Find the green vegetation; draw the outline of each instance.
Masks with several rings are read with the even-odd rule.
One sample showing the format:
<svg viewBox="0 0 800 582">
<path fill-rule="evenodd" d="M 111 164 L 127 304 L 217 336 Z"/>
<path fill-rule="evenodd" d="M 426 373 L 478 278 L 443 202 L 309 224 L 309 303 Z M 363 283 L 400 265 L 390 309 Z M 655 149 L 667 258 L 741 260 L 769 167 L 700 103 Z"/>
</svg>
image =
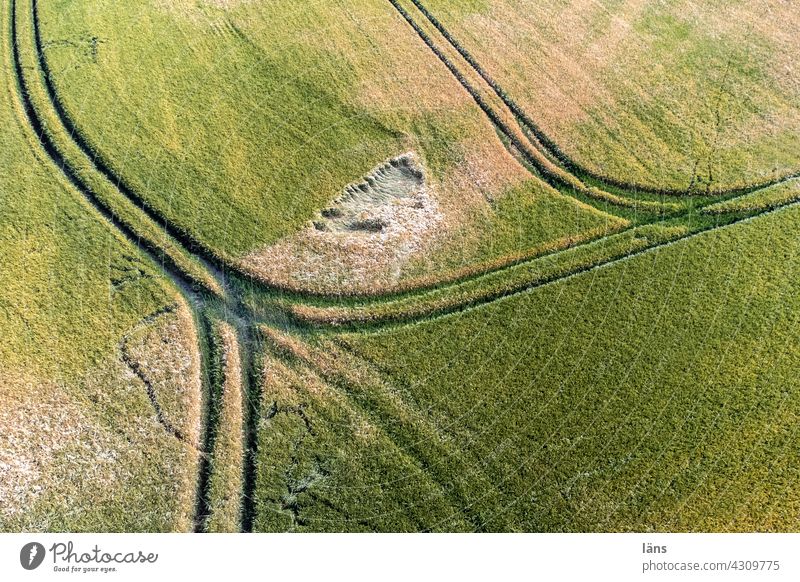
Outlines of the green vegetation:
<svg viewBox="0 0 800 582">
<path fill-rule="evenodd" d="M 27 125 L 12 74 L 13 68 L 9 37 L 4 34 L 0 52 L 5 72 L 0 90 L 0 120 L 4 139 L 0 154 L 0 246 L 4 255 L 0 278 L 0 525 L 2 531 L 46 530 L 51 531 L 170 531 L 190 529 L 194 505 L 196 449 L 167 432 L 157 418 L 144 383 L 122 359 L 123 339 L 152 315 L 164 312 L 160 331 L 153 331 L 153 340 L 170 342 L 170 355 L 151 355 L 149 362 L 181 373 L 168 388 L 185 391 L 187 399 L 163 404 L 191 427 L 193 374 L 166 359 L 173 356 L 192 361 L 186 344 L 162 333 L 168 329 L 192 337 L 191 324 L 173 286 L 164 283 L 156 266 L 110 227 L 50 163 Z M 2 3 L 2 30 L 9 31 L 9 3 Z M 157 384 L 158 395 L 167 394 L 167 384 Z M 141 366 L 149 374 L 154 368 Z"/>
<path fill-rule="evenodd" d="M 254 531 L 417 531 L 429 529 L 448 531 L 468 531 L 472 528 L 436 481 L 436 475 L 415 455 L 424 454 L 430 463 L 448 462 L 457 452 L 445 443 L 441 445 L 431 439 L 431 433 L 397 417 L 396 403 L 388 387 L 375 379 L 365 385 L 363 379 L 374 377 L 363 367 L 337 361 L 346 355 L 334 352 L 318 353 L 286 336 L 266 330 L 268 352 L 264 372 L 265 382 L 260 410 Z M 406 417 L 412 419 L 416 414 L 404 407 Z"/>
<path fill-rule="evenodd" d="M 462 314 L 375 334 L 352 334 L 320 340 L 314 351 L 295 348 L 291 359 L 311 362 L 328 383 L 338 387 L 337 398 L 290 392 L 309 418 L 323 418 L 339 409 L 342 397 L 369 418 L 379 419 L 377 434 L 388 437 L 434 481 L 455 512 L 446 524 L 460 521 L 470 529 L 513 531 L 702 530 L 738 531 L 795 529 L 800 500 L 793 485 L 800 476 L 792 451 L 800 444 L 794 427 L 798 417 L 798 297 L 796 291 L 800 255 L 795 230 L 800 210 L 795 207 L 703 235 Z M 309 529 L 355 527 L 342 516 L 336 525 L 321 521 L 331 495 L 359 487 L 360 480 L 327 481 L 324 474 L 293 500 Z M 314 442 L 298 443 L 303 459 L 314 459 L 331 474 L 342 475 L 339 458 Z M 395 490 L 397 475 L 389 470 L 366 481 L 371 487 Z M 383 516 L 377 499 L 369 501 L 358 515 L 368 521 Z M 346 459 L 361 458 L 351 437 Z M 422 526 L 435 529 L 442 522 L 433 514 Z M 290 429 L 273 425 L 273 431 L 290 440 Z M 409 470 L 402 482 L 416 482 L 416 475 Z"/>
<path fill-rule="evenodd" d="M 635 530 L 788 531 L 798 526 L 800 464 L 796 463 L 800 349 L 800 272 L 797 84 L 783 73 L 794 63 L 797 14 L 780 4 L 762 14 L 738 3 L 615 5 L 579 2 L 392 0 L 309 3 L 212 1 L 6 0 L 3 17 L 0 178 L 0 330 L 0 531 L 624 531 Z"/>
<path fill-rule="evenodd" d="M 787 182 L 756 191 L 752 193 L 704 207 L 702 211 L 707 214 L 749 213 L 765 211 L 783 206 L 800 200 L 800 180 L 792 180 Z"/>
</svg>

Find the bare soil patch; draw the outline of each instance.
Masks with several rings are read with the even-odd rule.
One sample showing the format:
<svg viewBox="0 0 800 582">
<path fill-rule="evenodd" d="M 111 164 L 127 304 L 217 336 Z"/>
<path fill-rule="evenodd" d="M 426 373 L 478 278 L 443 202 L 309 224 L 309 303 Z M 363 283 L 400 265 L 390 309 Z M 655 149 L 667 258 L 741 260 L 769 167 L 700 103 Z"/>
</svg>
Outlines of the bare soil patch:
<svg viewBox="0 0 800 582">
<path fill-rule="evenodd" d="M 442 216 L 421 162 L 414 153 L 405 153 L 375 168 L 360 182 L 347 185 L 339 196 L 302 230 L 263 251 L 251 255 L 244 261 L 268 281 L 283 287 L 310 289 L 321 292 L 368 292 L 378 286 L 387 286 L 397 282 L 405 263 L 428 247 L 434 239 Z"/>
</svg>

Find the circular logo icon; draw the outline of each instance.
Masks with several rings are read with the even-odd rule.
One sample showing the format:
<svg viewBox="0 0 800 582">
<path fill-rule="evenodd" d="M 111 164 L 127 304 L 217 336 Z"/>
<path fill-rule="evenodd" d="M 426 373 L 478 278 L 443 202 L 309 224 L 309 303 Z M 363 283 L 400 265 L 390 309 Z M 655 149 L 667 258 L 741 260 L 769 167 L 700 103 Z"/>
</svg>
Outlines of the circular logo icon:
<svg viewBox="0 0 800 582">
<path fill-rule="evenodd" d="M 20 562 L 23 568 L 27 570 L 33 570 L 40 566 L 45 557 L 45 549 L 43 545 L 37 542 L 30 542 L 23 546 L 20 552 Z"/>
</svg>

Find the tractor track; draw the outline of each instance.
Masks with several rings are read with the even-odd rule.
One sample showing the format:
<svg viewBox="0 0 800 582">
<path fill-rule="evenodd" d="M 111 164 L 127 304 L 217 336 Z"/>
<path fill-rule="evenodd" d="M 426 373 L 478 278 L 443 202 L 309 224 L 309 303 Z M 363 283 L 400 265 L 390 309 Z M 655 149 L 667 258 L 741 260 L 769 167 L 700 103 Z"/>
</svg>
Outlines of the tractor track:
<svg viewBox="0 0 800 582">
<path fill-rule="evenodd" d="M 619 179 L 591 170 L 570 156 L 550 137 L 540 127 L 515 101 L 464 46 L 432 13 L 421 0 L 409 0 L 441 35 L 485 82 L 514 115 L 521 126 L 532 134 L 537 143 L 548 155 L 552 159 L 558 162 L 565 170 L 582 178 L 589 178 L 606 185 L 626 191 L 632 195 L 643 193 L 675 197 L 695 195 L 732 196 L 742 195 L 800 177 L 800 170 L 792 172 L 767 180 L 729 188 L 709 189 L 702 191 L 693 191 L 689 188 L 685 189 L 661 188 Z"/>
<path fill-rule="evenodd" d="M 480 89 L 467 78 L 467 74 L 444 52 L 450 45 L 445 41 L 443 49 L 403 5 L 400 0 L 387 0 L 422 41 L 445 66 L 471 97 L 496 129 L 510 145 L 504 144 L 512 155 L 521 161 L 527 169 L 535 168 L 536 172 L 531 172 L 556 189 L 566 188 L 575 198 L 584 197 L 591 200 L 653 213 L 673 213 L 680 210 L 679 206 L 671 202 L 661 202 L 624 197 L 586 184 L 577 176 L 565 170 L 542 152 L 539 144 L 531 141 L 528 135 L 519 124 L 519 119 L 502 99 L 497 110 L 487 100 L 496 96 L 490 89 L 483 94 Z M 478 77 L 481 82 L 485 83 L 485 79 Z"/>
<path fill-rule="evenodd" d="M 794 207 L 800 206 L 800 201 L 796 200 L 755 213 L 740 217 L 725 223 L 696 230 L 670 240 L 627 252 L 574 268 L 566 272 L 544 277 L 532 282 L 521 282 L 510 287 L 491 290 L 483 294 L 439 306 L 428 307 L 423 304 L 416 313 L 414 305 L 406 311 L 401 307 L 397 312 L 387 311 L 377 316 L 369 314 L 363 315 L 357 312 L 343 315 L 335 313 L 331 319 L 326 313 L 326 309 L 334 310 L 337 308 L 322 308 L 308 316 L 302 314 L 301 310 L 293 314 L 296 323 L 312 327 L 324 333 L 353 332 L 372 333 L 414 325 L 469 311 L 543 287 L 548 287 L 569 279 L 623 262 L 636 257 L 649 254 L 715 231 L 725 229 Z M 450 287 L 457 292 L 459 283 Z M 424 298 L 424 294 L 416 294 L 412 296 Z M 533 262 L 529 261 L 520 265 Z"/>
<path fill-rule="evenodd" d="M 114 171 L 99 151 L 91 146 L 66 110 L 53 82 L 53 76 L 46 58 L 42 41 L 39 11 L 39 0 L 29 0 L 31 4 L 31 20 L 33 32 L 33 46 L 46 92 L 60 122 L 72 140 L 92 162 L 96 170 L 112 182 L 122 195 L 135 205 L 170 236 L 176 240 L 208 269 L 219 279 L 221 275 L 217 269 L 227 268 L 226 262 L 208 249 L 184 230 L 174 225 L 134 190 L 119 173 Z"/>
<path fill-rule="evenodd" d="M 17 22 L 18 16 L 18 0 L 10 0 L 8 5 L 10 9 L 9 20 L 10 48 L 16 93 L 29 128 L 49 159 L 61 172 L 70 184 L 90 205 L 104 219 L 125 239 L 141 251 L 173 285 L 186 303 L 192 314 L 197 332 L 196 340 L 200 356 L 200 372 L 204 398 L 203 409 L 204 420 L 207 420 L 210 407 L 209 349 L 205 309 L 210 302 L 217 300 L 195 289 L 193 284 L 180 269 L 166 261 L 159 250 L 143 244 L 137 233 L 115 215 L 111 209 L 93 193 L 63 157 L 55 144 L 49 136 L 29 94 L 22 63 L 19 44 L 20 40 Z M 200 465 L 196 504 L 198 513 L 205 505 L 208 481 L 208 440 L 214 431 L 205 422 L 202 428 L 201 446 L 198 450 Z M 151 402 L 163 427 L 177 438 L 185 442 L 183 436 L 166 421 L 151 388 L 142 376 L 142 371 L 134 369 L 134 373 L 144 381 Z M 212 275 L 224 289 L 225 279 L 215 270 Z M 38 53 L 39 64 L 44 63 L 43 55 Z M 199 515 L 195 515 L 195 524 L 199 523 Z M 78 134 L 68 131 L 73 138 Z M 115 185 L 120 186 L 117 181 L 111 180 Z M 32 10 L 37 3 L 33 0 Z"/>
<path fill-rule="evenodd" d="M 16 12 L 17 0 L 10 0 L 11 15 L 10 20 L 10 32 L 13 69 L 18 97 L 30 128 L 47 156 L 62 173 L 67 180 L 104 219 L 125 238 L 141 250 L 158 266 L 186 297 L 191 298 L 192 303 L 197 302 L 197 294 L 192 284 L 177 267 L 156 249 L 142 243 L 141 239 L 135 231 L 115 215 L 111 208 L 96 196 L 93 191 L 84 184 L 78 175 L 61 155 L 57 147 L 44 129 L 43 123 L 39 117 L 30 98 L 22 70 L 22 66 L 18 43 L 18 34 L 16 20 Z"/>
</svg>

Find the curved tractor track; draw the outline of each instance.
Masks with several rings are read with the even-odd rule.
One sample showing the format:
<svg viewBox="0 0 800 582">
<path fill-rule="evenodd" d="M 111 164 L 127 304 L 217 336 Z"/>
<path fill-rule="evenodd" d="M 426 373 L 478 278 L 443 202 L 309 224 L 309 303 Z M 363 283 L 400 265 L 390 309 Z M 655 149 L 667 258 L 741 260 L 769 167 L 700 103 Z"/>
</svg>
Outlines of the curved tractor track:
<svg viewBox="0 0 800 582">
<path fill-rule="evenodd" d="M 100 158 L 69 117 L 55 89 L 41 42 L 37 0 L 10 0 L 5 5 L 9 13 L 7 26 L 13 88 L 20 104 L 20 116 L 41 149 L 71 185 L 116 231 L 142 251 L 183 297 L 196 319 L 204 397 L 204 423 L 195 522 L 197 531 L 204 531 L 208 513 L 210 458 L 216 432 L 213 396 L 214 368 L 210 338 L 213 321 L 226 320 L 235 330 L 241 352 L 241 373 L 245 403 L 245 449 L 244 453 L 241 528 L 250 532 L 255 515 L 255 470 L 260 399 L 262 339 L 259 326 L 278 320 L 301 336 L 307 330 L 350 325 L 360 330 L 425 320 L 496 300 L 563 279 L 597 266 L 610 264 L 688 236 L 744 220 L 767 211 L 733 215 L 729 219 L 701 224 L 702 228 L 661 239 L 655 236 L 644 250 L 641 246 L 622 247 L 604 260 L 553 272 L 547 277 L 513 279 L 521 268 L 526 268 L 542 257 L 429 290 L 410 292 L 399 299 L 392 296 L 371 298 L 347 311 L 331 298 L 327 304 L 309 303 L 296 296 L 276 301 L 272 299 L 263 305 L 248 303 L 243 291 L 230 285 L 225 271 L 230 265 L 156 212 Z M 534 157 L 532 150 L 479 93 L 453 63 L 396 0 L 389 0 L 469 92 L 490 119 L 525 158 Z M 393 313 L 393 302 L 421 300 L 422 304 L 434 294 L 438 302 L 410 312 L 403 303 Z M 554 253 L 553 258 L 598 244 L 602 239 Z M 237 269 L 234 274 L 254 283 L 255 294 L 272 289 L 259 284 Z M 100 192 L 99 188 L 114 188 L 112 194 L 129 206 L 120 205 Z M 480 289 L 487 278 L 492 276 L 506 286 Z M 136 226 L 160 233 L 162 238 L 143 236 Z M 379 317 L 364 317 L 363 309 L 384 310 Z M 477 285 L 478 292 L 464 293 L 464 285 Z M 559 168 L 569 181 L 580 179 Z M 75 156 L 89 158 L 84 167 Z M 333 318 L 324 310 L 338 310 Z M 604 238 L 614 243 L 613 237 L 625 232 Z"/>
<path fill-rule="evenodd" d="M 74 167 L 62 152 L 63 146 L 54 136 L 54 132 L 61 131 L 75 140 L 77 135 L 58 103 L 41 48 L 36 1 L 28 2 L 33 30 L 27 48 L 33 50 L 40 70 L 32 71 L 23 62 L 22 47 L 25 40 L 20 24 L 22 13 L 20 0 L 10 0 L 8 27 L 15 89 L 28 126 L 43 150 L 68 181 L 109 224 L 143 253 L 174 286 L 192 312 L 196 324 L 198 349 L 201 356 L 201 377 L 205 402 L 204 436 L 201 450 L 195 525 L 196 531 L 202 531 L 206 517 L 209 474 L 211 470 L 209 452 L 213 445 L 213 427 L 208 426 L 209 411 L 213 405 L 208 397 L 215 392 L 211 389 L 211 368 L 209 338 L 209 324 L 214 317 L 230 319 L 239 336 L 240 345 L 250 348 L 257 342 L 252 322 L 226 292 L 227 282 L 223 272 L 209 269 L 216 285 L 202 285 L 183 269 L 143 240 L 141 235 L 117 214 L 118 209 L 101 198 L 82 173 Z M 33 85 L 37 80 L 41 81 L 57 114 L 56 119 L 62 126 L 53 128 L 54 117 L 47 118 L 37 107 L 32 95 L 35 90 Z M 246 358 L 247 367 L 243 376 L 249 411 L 253 411 L 258 401 L 258 387 L 253 381 L 254 370 L 249 369 L 250 358 Z M 248 442 L 248 453 L 245 457 L 245 493 L 253 488 L 252 481 L 254 474 L 250 465 L 254 458 L 254 442 Z M 119 193 L 135 204 L 139 198 L 129 196 L 129 191 L 115 180 Z M 183 252 L 193 257 L 208 268 L 208 264 L 193 251 L 182 248 Z M 247 435 L 254 435 L 251 425 L 256 421 L 252 416 L 247 421 Z M 243 512 L 247 516 L 250 495 L 243 498 Z M 76 140 L 77 145 L 90 157 L 85 143 Z M 171 228 L 159 221 L 159 226 L 169 234 Z M 154 404 L 157 416 L 161 419 L 159 408 Z M 96 169 L 103 172 L 101 164 L 95 164 Z M 180 248 L 182 243 L 171 241 Z"/>
<path fill-rule="evenodd" d="M 476 73 L 483 82 L 511 113 L 533 145 L 565 171 L 582 179 L 589 179 L 614 188 L 632 197 L 642 193 L 663 196 L 677 197 L 696 195 L 708 195 L 728 197 L 744 194 L 800 177 L 800 170 L 789 172 L 773 178 L 736 187 L 712 189 L 710 183 L 704 191 L 693 190 L 691 186 L 685 189 L 659 188 L 650 185 L 631 182 L 591 170 L 567 154 L 533 119 L 488 72 L 473 55 L 443 24 L 425 5 L 422 0 L 401 0 L 412 4 L 417 11 L 433 28 L 440 36 L 443 42 L 456 51 L 466 66 Z M 412 27 L 417 29 L 419 22 L 396 0 L 389 0 L 404 17 L 413 21 Z"/>
</svg>

